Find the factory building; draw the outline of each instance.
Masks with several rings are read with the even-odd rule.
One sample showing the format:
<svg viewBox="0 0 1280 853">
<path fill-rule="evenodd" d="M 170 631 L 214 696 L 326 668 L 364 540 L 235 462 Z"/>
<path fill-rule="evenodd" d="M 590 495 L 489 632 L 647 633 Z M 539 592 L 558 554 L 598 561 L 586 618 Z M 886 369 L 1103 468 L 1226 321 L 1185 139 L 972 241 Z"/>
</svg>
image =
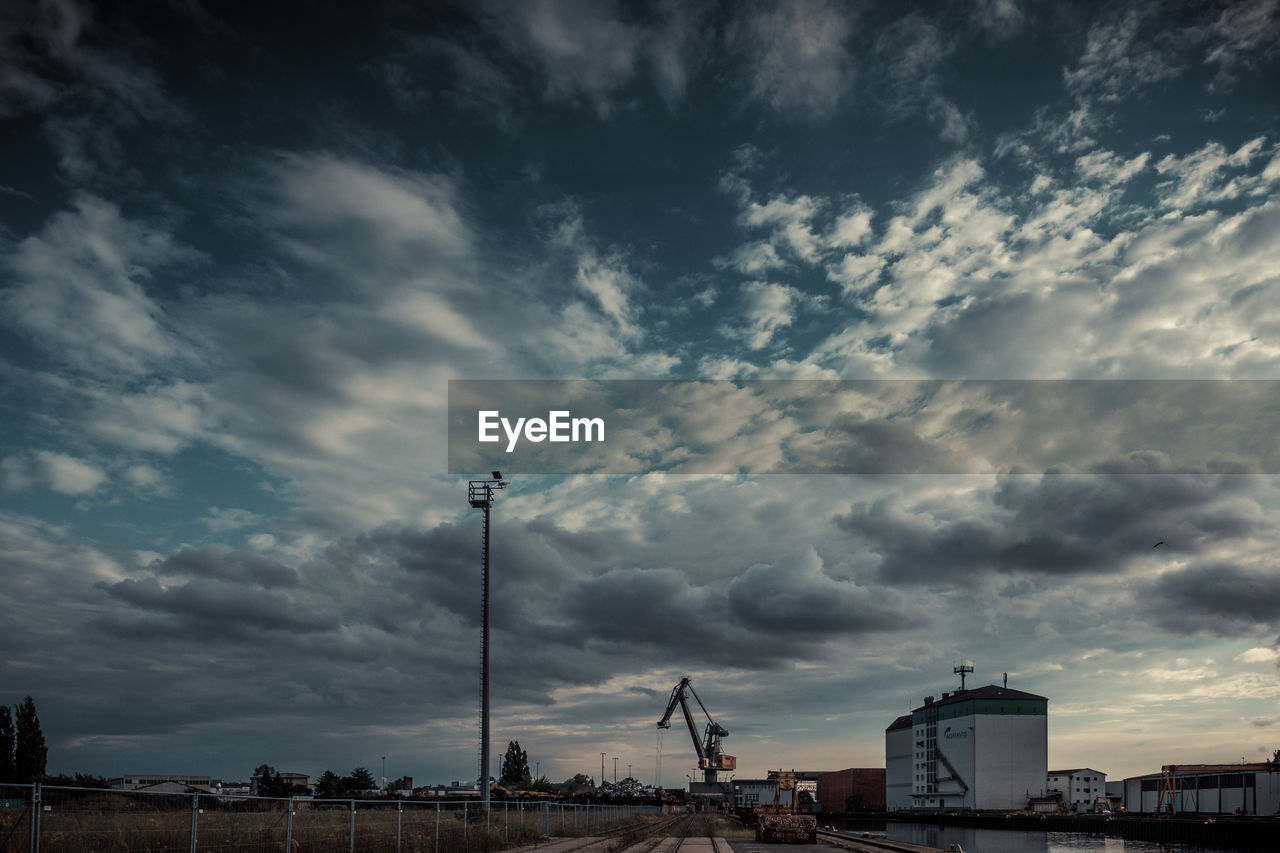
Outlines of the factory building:
<svg viewBox="0 0 1280 853">
<path fill-rule="evenodd" d="M 1172 772 L 1154 773 L 1124 779 L 1124 803 L 1128 812 L 1147 812 L 1168 811 L 1170 800 L 1175 813 L 1266 815 L 1280 813 L 1280 775 L 1272 764 L 1256 763 L 1208 765 L 1175 765 Z M 1165 797 L 1161 804 L 1161 783 L 1165 784 Z"/>
<path fill-rule="evenodd" d="M 1031 797 L 1044 795 L 1047 778 L 1047 697 L 993 685 L 941 694 L 941 698 L 925 697 L 924 704 L 912 711 L 909 729 L 900 718 L 886 730 L 886 799 L 889 809 L 901 802 L 904 730 L 907 752 L 910 756 L 908 808 L 1016 810 L 1026 807 Z"/>
</svg>

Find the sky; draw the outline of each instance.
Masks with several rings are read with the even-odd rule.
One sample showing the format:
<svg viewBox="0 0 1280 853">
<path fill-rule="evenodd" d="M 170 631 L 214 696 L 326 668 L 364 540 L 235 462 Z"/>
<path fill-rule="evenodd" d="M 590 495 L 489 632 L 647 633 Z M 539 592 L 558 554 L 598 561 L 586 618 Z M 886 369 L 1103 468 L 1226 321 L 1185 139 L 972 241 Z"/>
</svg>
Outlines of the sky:
<svg viewBox="0 0 1280 853">
<path fill-rule="evenodd" d="M 957 682 L 952 667 L 973 660 L 969 685 L 999 683 L 1048 697 L 1049 766 L 1094 767 L 1117 779 L 1169 764 L 1267 759 L 1280 744 L 1280 505 L 1272 382 L 1280 371 L 1280 2 L 703 2 L 240 3 L 18 1 L 0 7 L 0 702 L 36 701 L 54 773 L 185 773 L 244 780 L 259 763 L 312 775 L 361 767 L 431 783 L 477 778 L 481 527 L 447 447 L 449 380 L 716 380 L 662 447 L 712 453 L 716 464 L 693 475 L 674 465 L 545 474 L 513 468 L 493 511 L 493 756 L 515 739 L 550 779 L 618 772 L 676 787 L 697 771 L 685 731 L 655 729 L 677 680 L 688 675 L 747 777 L 782 767 L 817 771 L 884 765 L 884 727 Z M 806 441 L 810 430 L 747 393 L 754 380 L 892 380 L 887 396 L 823 410 L 854 456 L 937 451 L 927 464 L 787 475 L 758 457 Z M 1062 380 L 1148 380 L 1165 389 L 1246 388 L 1258 406 L 1218 445 L 1234 415 L 1143 393 L 1124 403 L 1160 436 L 1078 401 Z M 936 417 L 918 416 L 900 380 L 1037 380 L 1020 400 L 934 401 Z M 956 427 L 968 406 L 1001 413 L 978 438 Z"/>
</svg>

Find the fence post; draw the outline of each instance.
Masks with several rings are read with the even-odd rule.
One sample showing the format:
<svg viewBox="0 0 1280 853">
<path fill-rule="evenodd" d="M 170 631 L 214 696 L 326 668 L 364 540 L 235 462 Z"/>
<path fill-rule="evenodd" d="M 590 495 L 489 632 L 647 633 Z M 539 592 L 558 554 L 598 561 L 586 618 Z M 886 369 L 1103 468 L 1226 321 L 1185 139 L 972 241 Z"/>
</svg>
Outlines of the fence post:
<svg viewBox="0 0 1280 853">
<path fill-rule="evenodd" d="M 295 802 L 292 797 L 287 802 L 286 829 L 286 842 L 285 853 L 292 853 L 292 829 L 294 806 Z"/>
<path fill-rule="evenodd" d="M 397 853 L 401 853 L 402 835 L 402 831 L 401 827 L 402 823 L 403 803 L 400 799 L 396 801 L 397 809 L 397 822 L 396 845 L 396 849 Z"/>
<path fill-rule="evenodd" d="M 355 849 L 354 841 L 355 833 L 355 824 L 356 802 L 353 798 L 350 802 L 349 844 L 349 853 L 354 853 Z"/>
<path fill-rule="evenodd" d="M 464 800 L 464 817 L 463 821 L 464 825 L 464 841 L 468 838 L 469 827 L 468 812 L 468 803 Z"/>
<path fill-rule="evenodd" d="M 509 803 L 504 800 L 504 839 L 508 837 L 509 821 Z"/>
<path fill-rule="evenodd" d="M 441 805 L 437 801 L 436 806 L 435 833 L 435 853 L 438 853 L 439 849 L 440 827 L 440 819 Z"/>
<path fill-rule="evenodd" d="M 29 851 L 33 853 L 38 853 L 40 838 L 40 820 L 42 808 L 41 795 L 41 786 L 38 782 L 32 785 L 32 798 L 31 809 Z"/>
<path fill-rule="evenodd" d="M 193 792 L 192 796 L 189 847 L 189 853 L 196 853 L 197 845 L 198 817 L 199 809 L 198 803 L 199 797 L 198 793 Z"/>
</svg>

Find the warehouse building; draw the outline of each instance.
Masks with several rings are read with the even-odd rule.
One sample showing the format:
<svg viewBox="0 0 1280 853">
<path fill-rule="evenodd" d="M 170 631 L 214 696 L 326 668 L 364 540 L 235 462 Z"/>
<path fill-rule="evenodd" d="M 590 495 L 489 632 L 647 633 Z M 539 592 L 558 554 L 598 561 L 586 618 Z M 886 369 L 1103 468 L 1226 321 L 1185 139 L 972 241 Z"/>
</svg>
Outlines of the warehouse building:
<svg viewBox="0 0 1280 853">
<path fill-rule="evenodd" d="M 1152 813 L 1169 810 L 1169 801 L 1177 814 L 1243 814 L 1266 815 L 1280 813 L 1280 772 L 1268 762 L 1255 763 L 1206 765 L 1176 765 L 1171 774 L 1153 773 L 1124 779 L 1124 804 L 1129 812 Z M 1162 781 L 1166 782 L 1166 793 L 1162 805 L 1160 796 Z"/>
<path fill-rule="evenodd" d="M 816 798 L 822 812 L 880 811 L 885 810 L 886 774 L 885 768 L 851 768 L 822 774 L 816 779 Z"/>
<path fill-rule="evenodd" d="M 181 790 L 188 786 L 212 791 L 212 780 L 209 776 L 189 775 L 138 774 L 126 774 L 122 777 L 110 780 L 111 786 L 116 789 L 131 790 L 153 789 L 160 785 L 172 784 L 179 787 L 174 790 Z"/>
<path fill-rule="evenodd" d="M 993 685 L 941 694 L 941 698 L 925 697 L 923 705 L 912 711 L 909 729 L 898 720 L 886 730 L 886 803 L 901 802 L 903 731 L 910 733 L 906 740 L 910 761 L 910 808 L 1015 810 L 1027 807 L 1030 798 L 1044 795 L 1047 781 L 1047 697 Z"/>
</svg>

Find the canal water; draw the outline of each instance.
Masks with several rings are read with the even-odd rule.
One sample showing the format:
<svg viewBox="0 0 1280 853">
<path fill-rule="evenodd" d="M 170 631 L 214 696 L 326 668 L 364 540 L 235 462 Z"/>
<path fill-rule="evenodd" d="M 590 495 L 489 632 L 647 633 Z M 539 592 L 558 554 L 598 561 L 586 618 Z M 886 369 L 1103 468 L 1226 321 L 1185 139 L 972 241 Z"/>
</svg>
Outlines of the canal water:
<svg viewBox="0 0 1280 853">
<path fill-rule="evenodd" d="M 935 824 L 892 823 L 867 824 L 851 821 L 847 826 L 837 825 L 838 829 L 859 832 L 865 831 L 894 840 L 916 843 L 946 850 L 952 844 L 958 844 L 965 853 L 1237 853 L 1237 848 L 1207 847 L 1128 840 L 1084 833 L 1040 832 L 951 826 Z"/>
</svg>

